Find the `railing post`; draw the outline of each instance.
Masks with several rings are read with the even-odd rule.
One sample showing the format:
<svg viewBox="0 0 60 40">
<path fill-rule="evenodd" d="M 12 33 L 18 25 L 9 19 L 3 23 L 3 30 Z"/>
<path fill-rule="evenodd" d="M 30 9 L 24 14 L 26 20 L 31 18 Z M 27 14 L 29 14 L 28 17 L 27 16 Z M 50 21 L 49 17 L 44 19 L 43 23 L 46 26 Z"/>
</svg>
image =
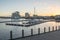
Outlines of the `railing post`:
<svg viewBox="0 0 60 40">
<path fill-rule="evenodd" d="M 10 31 L 10 40 L 12 40 L 12 31 Z"/>
<path fill-rule="evenodd" d="M 60 31 L 60 27 L 59 25 L 59 29 Z"/>
<path fill-rule="evenodd" d="M 33 29 L 31 29 L 31 36 L 33 36 Z"/>
<path fill-rule="evenodd" d="M 48 27 L 49 33 L 50 31 L 50 27 Z"/>
<path fill-rule="evenodd" d="M 56 27 L 56 32 L 57 30 L 57 25 Z"/>
<path fill-rule="evenodd" d="M 40 28 L 38 28 L 38 36 L 40 33 Z"/>
<path fill-rule="evenodd" d="M 54 31 L 54 25 L 52 28 L 52 31 Z"/>
<path fill-rule="evenodd" d="M 22 39 L 24 36 L 24 30 L 22 30 Z"/>
<path fill-rule="evenodd" d="M 46 33 L 46 28 L 44 26 L 44 33 Z"/>
</svg>

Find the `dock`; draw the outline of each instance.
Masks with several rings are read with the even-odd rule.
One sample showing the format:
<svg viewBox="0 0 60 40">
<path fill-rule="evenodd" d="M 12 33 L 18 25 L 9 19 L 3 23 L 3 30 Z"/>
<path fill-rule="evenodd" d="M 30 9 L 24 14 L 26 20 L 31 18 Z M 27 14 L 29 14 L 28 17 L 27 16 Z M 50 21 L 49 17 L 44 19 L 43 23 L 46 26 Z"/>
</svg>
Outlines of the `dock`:
<svg viewBox="0 0 60 40">
<path fill-rule="evenodd" d="M 42 21 L 37 23 L 33 23 L 23 24 L 16 24 L 10 23 L 6 23 L 6 25 L 13 26 L 22 26 L 26 27 L 33 26 L 39 24 L 46 22 L 47 21 Z"/>
</svg>

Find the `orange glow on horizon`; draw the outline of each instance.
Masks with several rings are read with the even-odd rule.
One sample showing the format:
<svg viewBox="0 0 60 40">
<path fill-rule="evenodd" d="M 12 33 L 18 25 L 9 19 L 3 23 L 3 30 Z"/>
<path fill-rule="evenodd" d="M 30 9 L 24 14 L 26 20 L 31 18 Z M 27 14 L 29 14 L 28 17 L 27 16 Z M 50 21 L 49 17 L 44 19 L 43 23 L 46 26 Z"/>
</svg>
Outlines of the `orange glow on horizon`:
<svg viewBox="0 0 60 40">
<path fill-rule="evenodd" d="M 36 15 L 41 16 L 51 16 L 60 15 L 60 13 L 39 13 L 37 14 L 36 12 Z M 8 14 L 10 13 L 4 13 L 6 14 L 0 13 L 0 16 L 11 16 L 12 14 L 13 13 Z M 20 13 L 21 16 L 25 16 L 25 13 L 23 12 Z M 34 13 L 29 13 L 31 17 L 32 15 L 33 17 Z"/>
</svg>

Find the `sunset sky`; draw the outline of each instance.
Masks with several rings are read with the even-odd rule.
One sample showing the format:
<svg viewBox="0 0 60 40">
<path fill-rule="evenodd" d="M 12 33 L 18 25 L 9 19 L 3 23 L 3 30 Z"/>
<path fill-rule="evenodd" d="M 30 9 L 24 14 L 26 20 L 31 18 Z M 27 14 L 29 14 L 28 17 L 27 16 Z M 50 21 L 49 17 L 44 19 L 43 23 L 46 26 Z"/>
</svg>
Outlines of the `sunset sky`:
<svg viewBox="0 0 60 40">
<path fill-rule="evenodd" d="M 51 16 L 59 15 L 60 13 L 60 0 L 0 0 L 0 16 L 11 16 L 11 12 L 12 13 L 16 11 L 19 11 L 21 15 L 24 15 L 25 12 L 29 12 L 31 16 L 33 13 L 34 15 L 34 7 L 35 9 L 35 14 L 39 15 L 42 16 L 40 15 L 45 16 L 49 16 L 53 15 Z"/>
</svg>

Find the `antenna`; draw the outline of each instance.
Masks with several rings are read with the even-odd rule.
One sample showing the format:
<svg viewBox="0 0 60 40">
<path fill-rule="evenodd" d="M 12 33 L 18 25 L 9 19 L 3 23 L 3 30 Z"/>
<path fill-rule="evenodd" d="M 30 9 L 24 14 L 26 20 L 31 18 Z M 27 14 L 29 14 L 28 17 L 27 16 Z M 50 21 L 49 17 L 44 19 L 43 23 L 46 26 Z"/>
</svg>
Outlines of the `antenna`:
<svg viewBox="0 0 60 40">
<path fill-rule="evenodd" d="M 35 6 L 34 8 L 34 15 L 35 13 Z"/>
</svg>

